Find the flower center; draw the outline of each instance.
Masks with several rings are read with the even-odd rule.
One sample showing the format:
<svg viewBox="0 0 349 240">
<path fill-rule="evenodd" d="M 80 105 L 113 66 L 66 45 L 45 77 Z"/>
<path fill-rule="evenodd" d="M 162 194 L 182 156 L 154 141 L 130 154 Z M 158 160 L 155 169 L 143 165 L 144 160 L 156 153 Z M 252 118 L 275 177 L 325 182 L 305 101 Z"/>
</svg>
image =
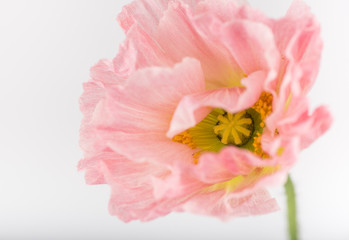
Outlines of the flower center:
<svg viewBox="0 0 349 240">
<path fill-rule="evenodd" d="M 245 111 L 236 114 L 226 113 L 217 117 L 217 125 L 213 128 L 214 132 L 218 137 L 223 144 L 232 144 L 237 146 L 241 146 L 247 143 L 251 136 L 254 130 L 254 126 L 252 116 Z"/>
<path fill-rule="evenodd" d="M 200 122 L 195 126 L 175 136 L 172 140 L 181 143 L 188 145 L 191 149 L 197 149 L 197 152 L 193 156 L 195 164 L 197 163 L 199 157 L 202 152 L 210 151 L 211 152 L 219 152 L 224 147 L 228 145 L 232 145 L 249 150 L 255 154 L 263 158 L 267 158 L 270 156 L 262 150 L 261 140 L 266 118 L 272 111 L 272 102 L 273 98 L 271 94 L 263 92 L 255 105 L 248 109 L 237 113 L 229 113 L 222 109 L 214 109 Z"/>
</svg>

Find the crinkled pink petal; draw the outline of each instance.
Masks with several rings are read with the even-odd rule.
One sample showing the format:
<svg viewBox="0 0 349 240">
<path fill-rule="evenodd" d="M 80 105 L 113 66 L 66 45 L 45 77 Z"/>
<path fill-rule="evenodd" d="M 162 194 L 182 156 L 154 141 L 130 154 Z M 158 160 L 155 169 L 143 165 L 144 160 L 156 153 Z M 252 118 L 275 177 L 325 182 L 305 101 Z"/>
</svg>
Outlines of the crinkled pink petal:
<svg viewBox="0 0 349 240">
<path fill-rule="evenodd" d="M 228 23 L 222 31 L 222 37 L 226 46 L 239 65 L 247 75 L 260 70 L 275 71 L 278 67 L 280 56 L 275 44 L 274 36 L 270 28 L 263 24 L 245 20 L 237 20 Z"/>
<path fill-rule="evenodd" d="M 80 146 L 84 151 L 84 158 L 79 162 L 78 169 L 81 170 L 85 170 L 85 179 L 88 184 L 98 184 L 105 183 L 104 177 L 100 169 L 100 161 L 94 159 L 98 159 L 101 154 L 107 147 L 104 142 L 99 139 L 93 126 L 93 120 L 98 105 L 105 99 L 106 91 L 106 86 L 118 85 L 122 85 L 123 81 L 114 74 L 112 61 L 107 60 L 101 60 L 96 65 L 91 68 L 91 81 L 84 84 L 84 92 L 80 99 L 80 109 L 84 116 L 81 124 L 80 133 Z"/>
<path fill-rule="evenodd" d="M 184 144 L 177 143 L 167 138 L 163 134 L 149 133 L 140 133 L 138 134 L 134 133 L 114 132 L 98 130 L 100 131 L 98 133 L 101 138 L 105 140 L 107 145 L 113 150 L 121 154 L 134 161 L 145 161 L 156 162 L 168 165 L 172 165 L 177 162 L 192 162 L 192 155 L 196 152 Z"/>
<path fill-rule="evenodd" d="M 115 154 L 112 156 L 105 156 L 102 169 L 107 182 L 111 188 L 111 196 L 109 204 L 109 210 L 112 215 L 116 215 L 125 222 L 138 219 L 143 220 L 147 219 L 152 214 L 152 210 L 156 205 L 156 201 L 153 196 L 153 188 L 149 181 L 151 175 L 159 175 L 166 173 L 164 170 L 154 165 L 147 163 L 135 163 Z M 159 214 L 153 217 L 161 216 L 164 214 Z"/>
<path fill-rule="evenodd" d="M 120 46 L 118 55 L 113 60 L 115 71 L 120 77 L 127 78 L 137 70 L 142 68 L 156 66 L 173 66 L 174 62 L 166 56 L 165 52 L 163 51 L 153 37 L 149 35 L 138 25 L 134 25 L 127 33 L 126 39 Z"/>
<path fill-rule="evenodd" d="M 263 161 L 258 157 L 253 154 L 249 151 L 232 146 L 230 147 L 226 147 L 218 153 L 206 153 L 201 156 L 198 165 L 193 167 L 192 169 L 199 180 L 206 183 L 211 184 L 228 181 L 237 176 L 242 175 L 247 175 L 256 167 L 260 167 L 268 165 L 274 165 L 277 163 L 268 161 Z"/>
<path fill-rule="evenodd" d="M 123 7 L 123 11 L 119 14 L 118 19 L 120 26 L 125 30 L 126 34 L 133 25 L 138 25 L 148 33 L 151 34 L 156 30 L 158 23 L 164 12 L 167 8 L 168 0 L 137 0 Z"/>
<path fill-rule="evenodd" d="M 83 84 L 84 92 L 80 98 L 80 109 L 84 116 L 81 124 L 80 133 L 80 146 L 84 151 L 86 155 L 90 154 L 100 149 L 98 140 L 97 140 L 94 128 L 91 126 L 91 122 L 96 106 L 105 95 L 105 90 L 103 85 L 96 83 L 92 82 L 88 82 Z"/>
<path fill-rule="evenodd" d="M 167 57 L 171 59 L 175 62 L 179 62 L 182 58 L 187 56 L 195 58 L 199 60 L 202 66 L 206 81 L 206 88 L 210 89 L 229 86 L 232 82 L 240 80 L 243 76 L 243 73 L 232 58 L 228 54 L 227 50 L 222 45 L 208 41 L 207 37 L 200 35 L 195 26 L 193 17 L 186 5 L 184 5 L 179 2 L 174 2 L 169 4 L 169 7 L 160 21 L 156 34 L 154 38 L 164 52 L 166 52 Z"/>
<path fill-rule="evenodd" d="M 185 96 L 179 104 L 173 116 L 167 136 L 171 138 L 177 134 L 185 130 L 194 126 L 199 122 L 214 108 L 222 108 L 230 112 L 239 112 L 252 106 L 258 99 L 262 91 L 263 84 L 267 76 L 262 70 L 254 73 L 242 80 L 242 84 L 246 87 L 244 88 L 239 87 L 218 89 Z"/>
<path fill-rule="evenodd" d="M 178 103 L 183 96 L 204 90 L 204 81 L 199 62 L 193 59 L 184 59 L 182 63 L 176 65 L 173 69 L 165 68 L 152 68 L 139 70 L 128 79 L 127 84 L 120 88 L 109 89 L 107 99 L 100 104 L 97 109 L 98 114 L 93 120 L 94 125 L 97 129 L 99 138 L 104 140 L 108 147 L 132 160 L 145 161 L 149 161 L 153 160 L 163 162 L 171 162 L 176 160 L 183 161 L 191 157 L 193 150 L 182 144 L 176 143 L 166 137 L 166 133 L 173 113 Z"/>
<path fill-rule="evenodd" d="M 323 106 L 319 106 L 321 107 L 316 108 L 314 112 L 310 115 L 307 111 L 302 114 L 295 122 L 286 123 L 279 126 L 280 132 L 286 135 L 290 136 L 299 136 L 301 143 L 300 141 L 301 148 L 305 148 L 309 146 L 312 142 L 325 133 L 329 128 L 332 123 L 332 117 L 327 107 Z"/>
<path fill-rule="evenodd" d="M 103 59 L 105 60 L 100 60 L 96 65 L 92 67 L 90 72 L 91 80 L 95 82 L 99 82 L 105 85 L 111 84 L 112 85 L 119 85 L 124 83 L 124 79 L 120 77 L 119 76 L 114 70 L 115 70 L 114 64 L 111 60 Z"/>
<path fill-rule="evenodd" d="M 251 195 L 242 197 L 235 197 L 232 195 L 227 194 L 223 191 L 218 191 L 210 193 L 202 194 L 198 194 L 185 204 L 183 208 L 185 211 L 189 211 L 195 213 L 204 215 L 215 216 L 223 220 L 227 220 L 233 217 L 239 217 L 253 215 L 257 215 L 264 214 L 279 210 L 279 208 L 275 199 L 271 198 L 268 192 L 260 188 Z"/>
<path fill-rule="evenodd" d="M 121 12 L 118 17 L 118 21 L 123 29 L 127 33 L 130 28 L 135 25 L 138 25 L 148 33 L 153 35 L 156 30 L 160 20 L 163 16 L 164 11 L 166 11 L 169 3 L 174 2 L 179 2 L 184 4 L 188 6 L 191 10 L 195 10 L 197 4 L 204 0 L 143 0 L 137 0 L 125 6 Z M 238 1 L 244 1 L 240 0 Z"/>
<path fill-rule="evenodd" d="M 106 157 L 104 152 L 100 152 L 98 153 L 93 153 L 95 154 L 88 157 L 86 157 L 79 161 L 78 168 L 78 170 L 84 170 L 85 172 L 85 179 L 86 183 L 91 185 L 98 184 L 104 184 L 108 183 L 105 180 L 104 175 L 101 168 L 101 164 L 102 160 Z"/>
<path fill-rule="evenodd" d="M 320 35 L 320 28 L 319 24 L 311 12 L 309 7 L 302 0 L 294 0 L 286 16 L 274 23 L 273 30 L 278 48 L 283 58 L 280 70 L 280 77 L 271 83 L 276 91 L 285 92 L 289 85 L 291 86 L 291 90 L 295 95 L 306 94 L 311 88 L 318 73 L 321 58 L 322 42 Z M 286 99 L 288 96 L 289 92 L 286 92 Z"/>
<path fill-rule="evenodd" d="M 99 107 L 99 118 L 94 118 L 94 124 L 100 128 L 109 129 L 113 131 L 126 132 L 163 132 L 167 131 L 173 113 L 178 103 L 183 96 L 204 90 L 204 81 L 200 64 L 197 60 L 191 59 L 184 59 L 182 63 L 178 64 L 173 68 L 150 68 L 139 70 L 128 79 L 126 85 L 121 88 L 114 88 L 108 89 L 108 95 L 103 103 Z"/>
</svg>

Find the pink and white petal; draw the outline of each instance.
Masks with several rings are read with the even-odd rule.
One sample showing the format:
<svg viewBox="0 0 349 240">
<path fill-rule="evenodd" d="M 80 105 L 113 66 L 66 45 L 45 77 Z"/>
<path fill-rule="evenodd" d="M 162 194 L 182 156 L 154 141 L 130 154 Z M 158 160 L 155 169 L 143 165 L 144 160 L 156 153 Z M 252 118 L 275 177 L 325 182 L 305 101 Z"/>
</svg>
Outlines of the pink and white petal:
<svg viewBox="0 0 349 240">
<path fill-rule="evenodd" d="M 95 114 L 96 108 L 99 103 L 105 99 L 106 93 L 106 86 L 110 85 L 116 86 L 120 86 L 124 83 L 121 79 L 116 76 L 114 71 L 112 62 L 108 60 L 100 60 L 96 65 L 92 67 L 90 73 L 92 79 L 88 82 L 83 84 L 84 91 L 80 99 L 80 109 L 84 116 L 81 124 L 80 133 L 80 146 L 84 151 L 86 155 L 92 155 L 105 147 L 103 145 L 98 139 L 95 133 L 92 122 Z"/>
<path fill-rule="evenodd" d="M 168 4 L 168 0 L 137 0 L 123 7 L 123 11 L 119 14 L 117 19 L 120 25 L 124 30 L 126 34 L 133 25 L 137 25 L 144 29 L 147 33 L 151 35 L 155 32 L 160 19 L 162 18 L 164 12 L 167 8 Z"/>
<path fill-rule="evenodd" d="M 164 199 L 179 198 L 188 198 L 202 189 L 208 185 L 200 181 L 191 173 L 191 168 L 194 164 L 189 161 L 187 162 L 180 162 L 174 163 L 171 167 L 171 173 L 166 176 L 160 177 L 154 177 L 152 181 L 154 188 L 154 194 L 155 198 L 160 200 Z"/>
<path fill-rule="evenodd" d="M 126 222 L 133 220 L 142 219 L 146 217 L 155 205 L 155 200 L 152 193 L 152 187 L 149 180 L 152 174 L 161 174 L 162 170 L 155 166 L 154 169 L 151 164 L 145 163 L 135 163 L 115 153 L 112 159 L 111 159 L 106 156 L 102 163 L 102 170 L 107 183 L 111 188 L 111 197 L 109 203 L 109 210 L 112 215 L 116 215 L 122 220 Z"/>
<path fill-rule="evenodd" d="M 246 74 L 248 75 L 256 71 L 264 70 L 267 71 L 275 71 L 275 75 L 279 67 L 280 54 L 276 46 L 272 30 L 267 25 L 246 20 L 238 20 L 227 23 L 226 25 L 222 30 L 222 37 L 226 47 L 228 48 L 231 54 Z"/>
<path fill-rule="evenodd" d="M 282 55 L 287 66 L 284 71 L 284 74 L 290 74 L 292 79 L 292 91 L 296 94 L 306 94 L 311 88 L 318 73 L 321 57 L 321 52 L 323 44 L 320 35 L 320 25 L 310 11 L 310 9 L 302 0 L 295 0 L 291 6 L 286 16 L 283 18 L 275 22 L 273 28 L 277 45 Z M 301 71 L 301 76 L 298 77 L 293 75 L 295 71 Z M 280 74 L 279 81 L 283 79 L 283 73 Z M 295 70 L 295 66 L 301 69 Z M 281 85 L 279 82 L 277 85 Z"/>
<path fill-rule="evenodd" d="M 114 65 L 112 61 L 107 59 L 104 59 L 99 61 L 96 65 L 91 68 L 90 72 L 91 80 L 95 82 L 99 82 L 105 85 L 111 84 L 112 85 L 121 85 L 123 84 L 125 80 L 118 75 L 115 71 Z"/>
<path fill-rule="evenodd" d="M 180 198 L 169 198 L 161 200 L 154 198 L 154 190 L 151 178 L 156 177 L 163 177 L 169 174 L 168 170 L 162 166 L 149 163 L 136 163 L 121 156 L 117 156 L 113 159 L 107 158 L 103 161 L 102 166 L 106 181 L 111 186 L 111 197 L 109 203 L 109 210 L 112 215 L 116 215 L 122 220 L 126 222 L 133 220 L 149 221 L 155 218 L 166 215 L 173 211 L 181 211 L 181 204 L 189 199 L 189 198 L 185 196 Z"/>
<path fill-rule="evenodd" d="M 137 0 L 123 7 L 123 11 L 119 14 L 117 19 L 120 25 L 124 30 L 127 33 L 132 26 L 137 25 L 144 29 L 148 34 L 153 35 L 156 30 L 160 20 L 163 16 L 164 13 L 167 9 L 170 2 L 173 2 L 173 0 Z M 197 4 L 203 0 L 178 0 L 175 2 L 180 2 L 187 5 L 191 10 L 195 10 Z"/>
<path fill-rule="evenodd" d="M 276 129 L 280 126 L 287 123 L 296 121 L 303 113 L 308 111 L 309 107 L 309 100 L 303 95 L 298 96 L 292 94 L 290 87 L 284 91 L 283 91 L 278 95 L 275 94 L 273 100 L 273 107 L 272 105 L 273 112 L 267 117 L 266 122 L 267 127 L 271 132 L 275 132 Z"/>
<path fill-rule="evenodd" d="M 199 160 L 198 166 L 194 166 L 198 168 L 192 170 L 195 174 L 198 180 L 210 185 L 215 188 L 221 188 L 215 184 L 224 183 L 236 177 L 243 176 L 244 180 L 234 187 L 233 195 L 238 197 L 250 195 L 251 194 L 260 188 L 263 188 L 271 186 L 279 186 L 283 184 L 284 176 L 288 172 L 285 169 L 286 163 L 281 162 L 279 156 L 268 159 L 262 159 L 247 150 L 241 149 L 234 147 L 225 147 L 220 153 L 210 153 L 202 155 Z M 295 149 L 286 147 L 284 149 L 284 155 L 291 158 L 290 150 L 293 154 Z M 264 174 L 263 171 L 264 168 L 268 169 Z M 211 168 L 214 171 L 210 171 Z"/>
<path fill-rule="evenodd" d="M 105 101 L 98 108 L 100 118 L 94 118 L 94 124 L 99 128 L 125 132 L 167 132 L 173 113 L 178 103 L 183 96 L 204 90 L 204 80 L 200 64 L 197 60 L 193 59 L 185 58 L 182 62 L 177 64 L 172 68 L 161 68 L 157 67 L 147 68 L 139 70 L 133 74 L 122 88 L 112 88 L 108 89 L 108 94 Z"/>
<path fill-rule="evenodd" d="M 170 127 L 167 133 L 167 137 L 171 138 L 180 133 L 194 126 L 199 122 L 214 108 L 222 108 L 232 113 L 241 111 L 250 107 L 258 100 L 263 88 L 264 82 L 267 76 L 265 72 L 261 71 L 253 73 L 241 81 L 245 88 L 238 87 L 218 89 L 190 95 L 183 97 L 177 107 L 172 119 Z"/>
<path fill-rule="evenodd" d="M 114 151 L 127 157 L 127 158 L 137 162 L 153 162 L 164 165 L 171 166 L 181 162 L 192 163 L 193 161 L 193 154 L 196 152 L 184 144 L 177 143 L 165 137 L 164 133 L 136 133 L 128 133 L 116 131 L 115 132 L 99 130 L 98 135 L 105 140 L 107 145 Z"/>
<path fill-rule="evenodd" d="M 297 162 L 299 153 L 301 152 L 300 145 L 300 140 L 298 136 L 284 135 L 274 135 L 270 132 L 268 132 L 263 134 L 262 139 L 262 146 L 263 150 L 269 154 L 274 162 L 277 163 L 280 168 L 280 171 L 288 170 Z"/>
<path fill-rule="evenodd" d="M 113 60 L 115 71 L 121 78 L 127 78 L 137 70 L 142 68 L 154 66 L 173 66 L 174 64 L 164 53 L 157 43 L 154 41 L 153 37 L 149 36 L 140 26 L 134 24 L 127 33 L 126 39 L 120 46 L 118 54 Z"/>
<path fill-rule="evenodd" d="M 212 42 L 208 40 L 207 36 L 200 34 L 196 28 L 194 21 L 194 17 L 188 7 L 188 6 L 179 2 L 171 2 L 168 9 L 159 23 L 159 27 L 156 33 L 155 38 L 156 41 L 170 59 L 174 62 L 178 62 L 186 56 L 198 59 L 201 63 L 206 80 L 206 89 L 213 89 L 239 85 L 239 81 L 244 76 L 242 71 L 236 65 L 229 55 L 228 51 L 223 46 L 217 42 Z"/>
<path fill-rule="evenodd" d="M 215 216 L 223 220 L 227 220 L 234 217 L 240 217 L 245 216 L 266 214 L 272 212 L 279 210 L 276 200 L 270 197 L 269 193 L 265 190 L 261 189 L 248 196 L 240 197 L 236 197 L 231 194 L 226 194 L 225 191 L 219 191 L 203 194 L 198 194 L 194 196 L 191 200 L 184 204 L 183 209 L 186 211 L 204 215 Z"/>
<path fill-rule="evenodd" d="M 86 156 L 92 155 L 102 149 L 104 145 L 99 142 L 94 129 L 92 126 L 92 119 L 97 105 L 105 96 L 105 91 L 104 86 L 100 83 L 91 82 L 83 83 L 84 92 L 80 98 L 80 109 L 83 114 L 83 118 L 81 123 L 80 132 L 80 139 L 79 144 L 81 148 L 84 152 Z"/>
<path fill-rule="evenodd" d="M 261 159 L 254 155 L 249 151 L 239 148 L 233 146 L 224 148 L 218 153 L 206 153 L 201 156 L 198 164 L 192 167 L 192 171 L 193 171 L 198 180 L 208 184 L 215 184 L 220 182 L 224 182 L 230 180 L 235 177 L 241 175 L 248 175 L 255 167 L 262 166 L 266 163 L 260 160 Z"/>
<path fill-rule="evenodd" d="M 307 147 L 319 137 L 325 133 L 329 129 L 331 125 L 333 120 L 330 112 L 327 107 L 323 106 L 319 106 L 310 116 L 308 112 L 304 112 L 297 120 L 297 121 L 280 126 L 280 130 L 286 135 L 299 136 L 300 140 L 300 145 L 302 149 Z"/>
<path fill-rule="evenodd" d="M 195 13 L 197 15 L 212 14 L 223 22 L 228 22 L 234 19 L 243 19 L 250 20 L 258 22 L 266 23 L 270 20 L 260 11 L 251 7 L 247 0 L 216 0 L 214 1 L 210 0 L 206 0 L 201 2 L 197 5 Z"/>
<path fill-rule="evenodd" d="M 80 160 L 78 164 L 78 170 L 80 171 L 84 171 L 85 173 L 85 182 L 90 185 L 99 184 L 105 184 L 106 182 L 104 178 L 104 175 L 101 168 L 101 160 L 103 160 L 103 156 L 102 158 L 100 157 L 104 155 L 103 153 L 97 153 L 96 155 L 88 157 L 84 157 L 86 158 Z"/>
</svg>

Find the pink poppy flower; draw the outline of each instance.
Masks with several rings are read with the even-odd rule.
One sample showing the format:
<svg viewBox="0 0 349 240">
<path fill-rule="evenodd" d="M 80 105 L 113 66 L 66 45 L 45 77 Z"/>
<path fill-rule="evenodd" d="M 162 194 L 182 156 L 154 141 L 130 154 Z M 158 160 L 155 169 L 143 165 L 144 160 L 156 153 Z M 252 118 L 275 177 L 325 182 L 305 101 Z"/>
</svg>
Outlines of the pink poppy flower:
<svg viewBox="0 0 349 240">
<path fill-rule="evenodd" d="M 306 95 L 311 88 L 318 72 L 322 46 L 319 24 L 302 1 L 295 0 L 285 17 L 278 20 L 271 19 L 248 5 L 245 1 L 229 0 L 137 0 L 124 7 L 117 19 L 127 35 L 117 55 L 113 60 L 103 60 L 91 69 L 91 80 L 84 84 L 84 92 L 81 98 L 81 110 L 84 116 L 81 128 L 81 145 L 85 157 L 79 162 L 79 169 L 85 170 L 87 184 L 108 184 L 111 188 L 109 211 L 125 222 L 135 220 L 147 221 L 168 214 L 173 211 L 185 211 L 225 218 L 262 214 L 278 210 L 277 202 L 267 192 L 267 186 L 283 184 L 300 151 L 308 146 L 328 129 L 331 123 L 331 117 L 326 107 L 322 106 L 310 111 Z"/>
</svg>

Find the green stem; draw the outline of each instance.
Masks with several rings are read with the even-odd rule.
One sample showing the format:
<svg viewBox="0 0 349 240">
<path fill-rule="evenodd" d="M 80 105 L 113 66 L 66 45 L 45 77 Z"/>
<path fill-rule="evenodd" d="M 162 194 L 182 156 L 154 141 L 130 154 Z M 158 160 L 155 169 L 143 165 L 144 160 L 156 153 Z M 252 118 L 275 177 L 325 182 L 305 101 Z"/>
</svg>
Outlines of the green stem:
<svg viewBox="0 0 349 240">
<path fill-rule="evenodd" d="M 290 240 L 298 240 L 298 235 L 297 214 L 296 203 L 294 186 L 290 177 L 289 175 L 288 178 L 288 179 L 285 185 L 285 189 L 287 198 L 288 212 L 288 224 L 289 234 Z"/>
</svg>

